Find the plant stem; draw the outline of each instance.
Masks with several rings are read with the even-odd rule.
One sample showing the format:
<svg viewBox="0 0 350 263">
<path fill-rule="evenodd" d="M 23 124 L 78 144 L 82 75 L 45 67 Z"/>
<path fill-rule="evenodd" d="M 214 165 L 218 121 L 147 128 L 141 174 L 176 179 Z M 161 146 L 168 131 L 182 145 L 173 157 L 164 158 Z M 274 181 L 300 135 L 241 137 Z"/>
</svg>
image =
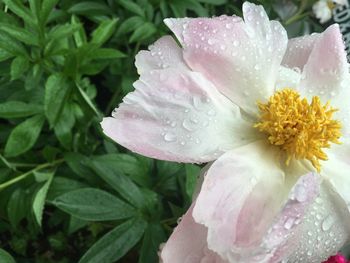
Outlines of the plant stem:
<svg viewBox="0 0 350 263">
<path fill-rule="evenodd" d="M 37 171 L 41 170 L 45 168 L 54 166 L 63 162 L 64 162 L 64 159 L 59 159 L 52 162 L 39 165 L 33 169 L 18 176 L 4 183 L 0 184 L 0 191 L 13 184 L 24 179 L 31 174 Z"/>
</svg>

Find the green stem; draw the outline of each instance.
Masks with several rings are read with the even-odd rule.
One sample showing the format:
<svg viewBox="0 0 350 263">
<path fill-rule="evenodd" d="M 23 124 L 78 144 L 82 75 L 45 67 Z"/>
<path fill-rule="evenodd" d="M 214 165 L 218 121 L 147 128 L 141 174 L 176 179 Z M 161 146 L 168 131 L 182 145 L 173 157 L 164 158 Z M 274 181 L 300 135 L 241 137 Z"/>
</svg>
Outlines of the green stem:
<svg viewBox="0 0 350 263">
<path fill-rule="evenodd" d="M 287 25 L 288 25 L 304 17 L 306 15 L 304 14 L 303 13 L 307 6 L 309 0 L 301 0 L 301 3 L 299 8 L 297 12 L 284 23 Z"/>
<path fill-rule="evenodd" d="M 39 165 L 33 169 L 31 170 L 4 183 L 0 184 L 0 191 L 13 184 L 24 179 L 31 174 L 37 171 L 41 170 L 45 168 L 54 166 L 63 162 L 64 162 L 64 159 L 59 159 L 50 163 L 46 163 Z"/>
</svg>

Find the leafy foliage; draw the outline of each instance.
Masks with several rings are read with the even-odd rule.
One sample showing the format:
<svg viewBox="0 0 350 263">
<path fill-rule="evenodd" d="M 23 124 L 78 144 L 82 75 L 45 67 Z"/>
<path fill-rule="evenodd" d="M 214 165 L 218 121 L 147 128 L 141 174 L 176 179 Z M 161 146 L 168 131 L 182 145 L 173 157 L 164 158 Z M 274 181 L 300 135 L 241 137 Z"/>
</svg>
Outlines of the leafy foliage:
<svg viewBox="0 0 350 263">
<path fill-rule="evenodd" d="M 167 17 L 201 16 L 240 13 L 242 1 L 212 0 L 100 0 L 90 1 L 68 0 L 1 0 L 0 6 L 0 223 L 0 262 L 62 262 L 132 262 L 147 263 L 158 262 L 157 253 L 160 243 L 165 241 L 176 224 L 177 220 L 189 206 L 200 168 L 196 165 L 171 163 L 153 160 L 129 152 L 104 136 L 99 125 L 102 116 L 109 115 L 112 110 L 132 88 L 132 84 L 137 78 L 134 62 L 134 57 L 140 49 L 144 49 L 162 35 L 170 33 L 161 20 Z M 288 29 L 291 37 L 307 32 L 323 30 L 308 14 L 313 1 L 285 1 L 261 0 L 256 2 L 264 5 L 270 13 L 270 17 L 282 21 Z"/>
</svg>

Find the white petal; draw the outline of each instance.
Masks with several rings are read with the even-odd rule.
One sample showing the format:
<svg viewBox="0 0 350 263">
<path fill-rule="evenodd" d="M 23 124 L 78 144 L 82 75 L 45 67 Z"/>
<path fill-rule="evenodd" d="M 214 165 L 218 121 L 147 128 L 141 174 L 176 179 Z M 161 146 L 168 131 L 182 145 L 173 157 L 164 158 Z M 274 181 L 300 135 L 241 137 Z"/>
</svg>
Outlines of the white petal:
<svg viewBox="0 0 350 263">
<path fill-rule="evenodd" d="M 143 50 L 139 52 L 136 56 L 135 64 L 137 68 L 140 75 L 145 72 L 148 72 L 154 69 L 172 68 L 189 70 L 187 66 L 183 59 L 182 50 L 171 36 L 164 36 L 156 41 L 153 45 L 149 46 L 149 51 Z"/>
<path fill-rule="evenodd" d="M 235 17 L 220 16 L 216 18 L 180 19 L 172 19 L 164 21 L 176 35 L 184 48 L 184 57 L 188 65 L 194 70 L 202 73 L 215 84 L 218 89 L 235 103 L 247 112 L 255 115 L 257 112 L 256 102 L 266 100 L 272 95 L 280 64 L 287 45 L 287 37 L 286 32 L 279 22 L 273 21 L 269 21 L 264 9 L 260 6 L 245 2 L 243 6 L 244 22 L 239 18 Z"/>
<path fill-rule="evenodd" d="M 170 68 L 171 69 L 155 70 L 142 74 L 139 80 L 134 85 L 136 90 L 125 97 L 124 102 L 113 112 L 113 117 L 105 118 L 102 123 L 105 134 L 120 144 L 135 152 L 151 157 L 166 160 L 182 162 L 207 162 L 215 159 L 227 150 L 246 143 L 255 138 L 255 130 L 252 125 L 241 119 L 239 108 L 219 93 L 213 85 L 199 73 L 187 71 L 182 71 Z"/>
</svg>

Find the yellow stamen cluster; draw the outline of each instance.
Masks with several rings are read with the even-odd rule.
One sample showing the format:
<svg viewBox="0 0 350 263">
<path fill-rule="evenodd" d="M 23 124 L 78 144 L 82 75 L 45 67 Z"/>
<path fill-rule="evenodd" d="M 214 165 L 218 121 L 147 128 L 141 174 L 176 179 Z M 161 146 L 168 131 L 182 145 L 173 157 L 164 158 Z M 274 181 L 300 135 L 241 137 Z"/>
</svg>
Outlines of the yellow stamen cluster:
<svg viewBox="0 0 350 263">
<path fill-rule="evenodd" d="M 274 145 L 279 146 L 286 151 L 288 157 L 286 162 L 287 166 L 292 158 L 298 159 L 308 159 L 319 172 L 321 167 L 320 160 L 327 160 L 327 156 L 321 148 L 330 148 L 330 142 L 340 144 L 339 139 L 341 135 L 341 123 L 337 120 L 332 120 L 332 115 L 338 110 L 330 107 L 328 102 L 322 106 L 319 96 L 314 96 L 310 105 L 306 98 L 301 99 L 299 94 L 294 90 L 287 88 L 275 93 L 266 104 L 262 103 L 258 103 L 260 114 L 260 121 L 253 126 L 267 134 L 269 142 Z"/>
<path fill-rule="evenodd" d="M 334 0 L 328 0 L 327 3 L 327 7 L 328 5 L 329 9 L 333 10 L 336 6 L 336 4 L 332 1 Z"/>
</svg>

